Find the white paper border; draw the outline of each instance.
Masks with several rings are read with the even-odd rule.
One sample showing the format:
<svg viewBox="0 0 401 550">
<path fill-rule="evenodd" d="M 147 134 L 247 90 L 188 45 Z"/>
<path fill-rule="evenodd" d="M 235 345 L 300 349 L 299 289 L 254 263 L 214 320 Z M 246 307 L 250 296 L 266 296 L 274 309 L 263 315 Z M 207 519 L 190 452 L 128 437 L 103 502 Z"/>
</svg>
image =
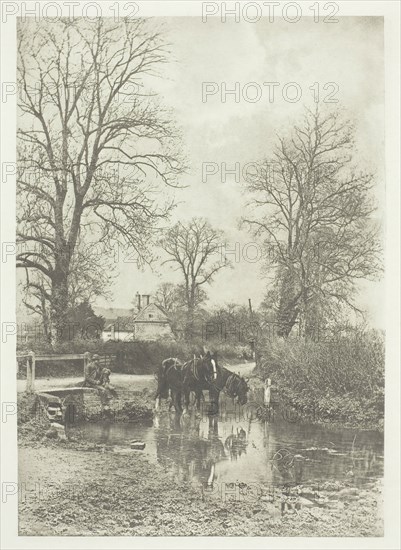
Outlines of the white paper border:
<svg viewBox="0 0 401 550">
<path fill-rule="evenodd" d="M 218 548 L 342 548 L 385 549 L 400 548 L 400 347 L 400 165 L 400 55 L 400 2 L 396 1 L 338 1 L 339 9 L 338 16 L 385 16 L 385 129 L 386 173 L 386 393 L 385 428 L 385 479 L 384 504 L 385 536 L 380 538 L 348 538 L 238 537 L 18 537 L 18 533 L 17 497 L 2 505 L 1 529 L 2 549 L 53 548 L 67 549 L 128 548 Z M 1 153 L 2 173 L 1 196 L 1 242 L 15 242 L 15 179 L 3 183 L 3 167 L 6 162 L 15 162 L 16 97 L 1 102 Z M 16 415 L 4 421 L 2 414 L 1 442 L 2 446 L 1 483 L 18 480 L 17 459 Z M 139 8 L 138 16 L 202 16 L 202 2 L 188 0 L 168 1 L 135 1 Z M 15 16 L 1 23 L 1 82 L 15 82 L 16 44 L 16 25 Z M 16 394 L 15 359 L 16 337 L 11 337 L 1 347 L 1 390 L 2 412 L 6 402 L 15 402 Z M 7 262 L 1 259 L 1 311 L 2 333 L 5 322 L 15 322 L 15 264 L 12 258 Z M 67 2 L 6 2 L 1 2 L 2 15 L 6 4 L 16 6 L 20 16 L 23 3 L 29 9 L 37 9 L 36 5 L 57 4 L 63 8 L 63 15 L 68 15 Z M 99 2 L 103 15 L 111 16 L 113 2 Z M 314 2 L 297 0 L 305 16 Z M 80 9 L 91 2 L 81 1 L 74 14 L 80 15 Z M 119 1 L 121 11 L 130 2 Z M 235 2 L 226 2 L 228 8 Z M 282 5 L 275 8 L 280 12 Z"/>
</svg>

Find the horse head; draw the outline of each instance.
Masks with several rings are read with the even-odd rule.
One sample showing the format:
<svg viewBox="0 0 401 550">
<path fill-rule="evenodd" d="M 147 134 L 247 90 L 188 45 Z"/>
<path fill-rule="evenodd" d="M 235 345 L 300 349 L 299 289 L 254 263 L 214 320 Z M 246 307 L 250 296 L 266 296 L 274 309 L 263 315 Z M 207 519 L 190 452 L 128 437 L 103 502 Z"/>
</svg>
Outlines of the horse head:
<svg viewBox="0 0 401 550">
<path fill-rule="evenodd" d="M 247 402 L 247 394 L 250 389 L 248 385 L 247 380 L 242 377 L 238 377 L 239 379 L 237 384 L 236 391 L 238 399 L 239 404 L 244 406 Z"/>
</svg>

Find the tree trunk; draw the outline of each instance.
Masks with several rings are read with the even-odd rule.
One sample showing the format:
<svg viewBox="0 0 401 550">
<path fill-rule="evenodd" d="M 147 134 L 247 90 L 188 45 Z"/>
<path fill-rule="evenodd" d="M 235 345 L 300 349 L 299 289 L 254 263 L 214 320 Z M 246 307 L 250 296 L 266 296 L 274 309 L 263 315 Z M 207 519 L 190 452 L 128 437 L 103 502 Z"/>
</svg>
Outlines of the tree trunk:
<svg viewBox="0 0 401 550">
<path fill-rule="evenodd" d="M 66 315 L 69 303 L 68 277 L 71 259 L 71 254 L 68 245 L 63 244 L 59 248 L 56 255 L 56 263 L 52 278 L 51 307 L 52 343 L 57 345 L 58 344 L 72 339 L 71 332 L 66 319 Z"/>
<path fill-rule="evenodd" d="M 191 304 L 188 305 L 187 316 L 185 332 L 186 340 L 190 342 L 193 339 L 194 335 L 194 306 Z"/>
<path fill-rule="evenodd" d="M 46 341 L 51 343 L 51 339 L 50 322 L 48 311 L 48 304 L 42 292 L 41 301 L 41 312 L 44 334 L 44 336 Z"/>
<path fill-rule="evenodd" d="M 68 306 L 68 288 L 67 277 L 65 274 L 54 279 L 52 285 L 51 325 L 52 327 L 51 336 L 52 344 L 58 344 L 70 340 L 70 332 L 66 318 L 66 314 Z"/>
<path fill-rule="evenodd" d="M 320 327 L 320 313 L 317 302 L 316 304 L 314 300 L 307 302 L 305 309 L 304 318 L 304 334 L 305 339 L 316 341 L 320 340 L 319 339 Z"/>
<path fill-rule="evenodd" d="M 83 194 L 75 197 L 75 202 L 68 240 L 65 239 L 63 216 L 63 206 L 65 198 L 65 194 L 63 191 L 58 198 L 55 214 L 56 228 L 56 239 L 55 266 L 52 278 L 51 318 L 52 332 L 52 343 L 56 345 L 73 339 L 74 335 L 73 327 L 69 326 L 66 320 L 66 314 L 69 303 L 69 295 L 68 280 L 71 261 L 76 245 L 82 211 Z"/>
<path fill-rule="evenodd" d="M 279 307 L 277 317 L 278 324 L 277 335 L 281 337 L 288 337 L 299 316 L 299 300 L 301 296 L 301 292 L 297 287 L 295 277 L 289 269 L 284 276 L 281 285 Z"/>
</svg>

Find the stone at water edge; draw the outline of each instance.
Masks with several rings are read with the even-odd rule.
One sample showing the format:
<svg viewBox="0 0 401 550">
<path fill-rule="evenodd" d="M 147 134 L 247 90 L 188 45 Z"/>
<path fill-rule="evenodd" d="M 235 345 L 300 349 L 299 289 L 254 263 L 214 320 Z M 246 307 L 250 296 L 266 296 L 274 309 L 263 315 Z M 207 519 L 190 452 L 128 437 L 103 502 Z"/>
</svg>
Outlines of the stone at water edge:
<svg viewBox="0 0 401 550">
<path fill-rule="evenodd" d="M 133 442 L 132 440 L 130 444 L 131 448 L 131 449 L 138 450 L 142 450 L 145 448 L 146 444 L 143 442 L 134 440 Z"/>
</svg>

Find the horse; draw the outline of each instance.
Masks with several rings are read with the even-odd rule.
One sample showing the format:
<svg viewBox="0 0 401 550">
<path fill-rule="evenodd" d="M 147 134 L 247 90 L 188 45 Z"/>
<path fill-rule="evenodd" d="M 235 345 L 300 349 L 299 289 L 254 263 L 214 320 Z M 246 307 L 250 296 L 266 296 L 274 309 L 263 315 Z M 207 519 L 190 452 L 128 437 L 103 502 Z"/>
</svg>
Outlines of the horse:
<svg viewBox="0 0 401 550">
<path fill-rule="evenodd" d="M 189 405 L 189 400 L 191 391 L 195 392 L 196 400 L 196 407 L 198 411 L 200 408 L 200 401 L 203 395 L 203 390 L 208 390 L 210 391 L 218 378 L 220 368 L 217 363 L 217 359 L 216 354 L 213 355 L 208 351 L 204 356 L 196 357 L 185 363 L 182 367 L 182 392 L 184 395 L 184 414 L 188 411 Z"/>
<path fill-rule="evenodd" d="M 170 390 L 171 392 L 172 401 L 177 412 L 182 412 L 181 400 L 182 386 L 182 363 L 176 358 L 169 358 L 164 360 L 158 370 L 157 377 L 158 385 L 155 398 L 155 409 L 159 410 L 161 398 L 168 399 Z"/>
<path fill-rule="evenodd" d="M 244 378 L 218 365 L 216 353 L 212 355 L 209 351 L 203 356 L 194 358 L 183 364 L 176 358 L 165 359 L 160 366 L 157 377 L 158 381 L 158 386 L 155 398 L 155 409 L 159 409 L 161 397 L 167 399 L 170 391 L 176 411 L 186 413 L 188 412 L 191 390 L 196 394 L 196 410 L 200 410 L 200 401 L 203 396 L 203 390 L 208 390 L 211 405 L 210 414 L 218 414 L 219 396 L 222 389 L 231 398 L 237 398 L 240 405 L 246 404 L 249 388 Z M 181 398 L 184 394 L 184 411 L 181 404 Z"/>
<path fill-rule="evenodd" d="M 219 410 L 219 400 L 220 392 L 224 390 L 225 394 L 233 399 L 237 398 L 240 405 L 243 405 L 247 403 L 247 392 L 250 390 L 246 380 L 239 375 L 223 367 L 220 367 L 218 373 L 217 378 L 214 380 L 209 389 L 209 394 L 211 406 L 214 410 L 214 413 L 217 414 Z"/>
</svg>

